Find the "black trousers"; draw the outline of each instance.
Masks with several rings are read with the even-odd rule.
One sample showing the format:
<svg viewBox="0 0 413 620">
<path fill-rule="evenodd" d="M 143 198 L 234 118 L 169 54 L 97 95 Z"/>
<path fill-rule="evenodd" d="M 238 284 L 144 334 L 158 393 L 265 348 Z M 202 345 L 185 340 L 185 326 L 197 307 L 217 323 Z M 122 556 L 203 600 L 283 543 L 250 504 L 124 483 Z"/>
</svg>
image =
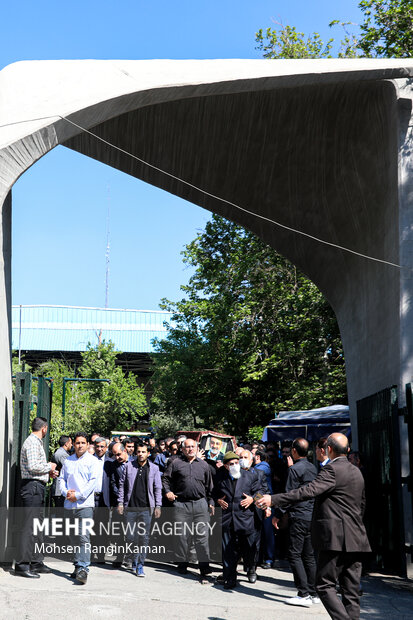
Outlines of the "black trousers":
<svg viewBox="0 0 413 620">
<path fill-rule="evenodd" d="M 37 480 L 27 479 L 22 479 L 20 494 L 21 494 L 23 524 L 19 541 L 18 554 L 15 563 L 15 571 L 24 571 L 41 566 L 44 560 L 44 556 L 40 549 L 43 543 L 43 535 L 42 531 L 34 535 L 33 530 L 33 519 L 42 519 L 45 500 L 45 484 Z"/>
<path fill-rule="evenodd" d="M 239 557 L 242 555 L 247 571 L 251 570 L 255 568 L 255 558 L 257 539 L 257 535 L 255 529 L 250 533 L 235 532 L 232 526 L 228 529 L 222 530 L 223 574 L 225 581 L 235 581 L 237 574 L 237 565 Z"/>
<path fill-rule="evenodd" d="M 298 592 L 298 596 L 305 597 L 309 595 L 316 596 L 316 590 L 315 586 L 316 578 L 316 563 L 315 556 L 311 541 L 311 521 L 297 520 L 291 519 L 289 532 L 290 540 L 288 555 L 289 562 L 293 573 L 294 582 Z"/>
<path fill-rule="evenodd" d="M 318 555 L 316 583 L 317 593 L 330 616 L 334 620 L 358 620 L 360 616 L 359 594 L 361 573 L 361 553 L 356 553 L 329 551 L 320 551 Z M 342 590 L 342 599 L 340 600 L 337 595 L 336 586 L 338 580 Z"/>
<path fill-rule="evenodd" d="M 177 535 L 175 541 L 175 559 L 178 564 L 189 564 L 190 542 L 192 539 L 194 545 L 201 573 L 209 569 L 209 514 L 207 499 L 203 499 L 182 502 L 175 500 L 174 507 L 174 519 L 177 530 L 182 532 L 181 535 Z"/>
</svg>

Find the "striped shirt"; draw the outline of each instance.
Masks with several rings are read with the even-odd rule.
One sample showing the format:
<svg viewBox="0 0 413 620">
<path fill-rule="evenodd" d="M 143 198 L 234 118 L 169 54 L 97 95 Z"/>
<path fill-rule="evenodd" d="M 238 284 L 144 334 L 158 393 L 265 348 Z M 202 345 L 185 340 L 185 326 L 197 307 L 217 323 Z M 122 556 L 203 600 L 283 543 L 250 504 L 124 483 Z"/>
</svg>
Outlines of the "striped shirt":
<svg viewBox="0 0 413 620">
<path fill-rule="evenodd" d="M 47 462 L 42 440 L 32 433 L 24 442 L 21 450 L 20 463 L 21 475 L 22 479 L 33 479 L 48 483 L 49 478 L 50 466 Z"/>
</svg>

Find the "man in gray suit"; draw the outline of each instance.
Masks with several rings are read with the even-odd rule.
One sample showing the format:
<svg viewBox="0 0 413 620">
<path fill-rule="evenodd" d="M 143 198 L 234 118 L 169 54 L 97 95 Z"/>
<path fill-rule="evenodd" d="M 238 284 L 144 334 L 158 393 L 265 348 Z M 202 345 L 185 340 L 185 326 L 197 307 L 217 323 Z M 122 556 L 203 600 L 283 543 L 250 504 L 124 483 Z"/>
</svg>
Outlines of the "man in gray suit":
<svg viewBox="0 0 413 620">
<path fill-rule="evenodd" d="M 361 472 L 347 460 L 348 446 L 348 439 L 342 433 L 334 433 L 327 438 L 327 452 L 330 462 L 325 465 L 315 479 L 307 485 L 283 494 L 267 495 L 256 501 L 260 508 L 271 506 L 280 507 L 314 498 L 315 502 L 312 523 L 312 538 L 313 546 L 318 555 L 317 565 L 316 586 L 317 592 L 330 617 L 336 620 L 357 620 L 360 614 L 359 591 L 361 572 L 361 554 L 371 551 L 362 519 L 365 504 L 364 481 Z M 339 578 L 342 591 L 342 601 L 337 597 L 336 584 Z"/>
</svg>

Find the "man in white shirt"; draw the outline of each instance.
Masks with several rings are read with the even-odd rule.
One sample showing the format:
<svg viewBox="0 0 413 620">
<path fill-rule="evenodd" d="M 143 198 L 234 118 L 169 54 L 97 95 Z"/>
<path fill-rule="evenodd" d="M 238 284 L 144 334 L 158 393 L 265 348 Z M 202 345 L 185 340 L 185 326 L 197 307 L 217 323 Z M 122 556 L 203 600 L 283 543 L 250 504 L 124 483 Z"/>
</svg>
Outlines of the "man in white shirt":
<svg viewBox="0 0 413 620">
<path fill-rule="evenodd" d="M 87 435 L 83 432 L 79 432 L 75 435 L 74 444 L 75 453 L 65 460 L 59 479 L 60 487 L 62 494 L 65 498 L 64 507 L 66 511 L 66 517 L 72 520 L 79 519 L 79 535 L 71 534 L 71 541 L 75 548 L 74 559 L 75 569 L 71 576 L 82 584 L 86 584 L 90 562 L 90 533 L 84 523 L 84 519 L 93 520 L 93 513 L 95 502 L 95 493 L 96 485 L 100 472 L 99 464 L 96 458 L 88 452 L 88 442 Z"/>
</svg>

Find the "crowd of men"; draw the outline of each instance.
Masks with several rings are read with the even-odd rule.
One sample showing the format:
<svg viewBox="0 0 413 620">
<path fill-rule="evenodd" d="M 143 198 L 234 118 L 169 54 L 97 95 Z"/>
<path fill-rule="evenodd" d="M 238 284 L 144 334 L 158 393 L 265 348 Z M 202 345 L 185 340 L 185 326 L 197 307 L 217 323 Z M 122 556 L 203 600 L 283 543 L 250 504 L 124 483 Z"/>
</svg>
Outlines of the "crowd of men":
<svg viewBox="0 0 413 620">
<path fill-rule="evenodd" d="M 194 439 L 183 437 L 141 441 L 128 437 L 115 438 L 112 442 L 96 433 L 89 437 L 81 431 L 72 438 L 63 434 L 51 461 L 47 464 L 42 441 L 47 432 L 47 421 L 36 417 L 32 424 L 32 433 L 23 445 L 21 455 L 22 501 L 27 517 L 22 530 L 19 553 L 15 563 L 15 575 L 38 579 L 40 574 L 50 572 L 36 544 L 42 541 L 41 531 L 35 536 L 31 527 L 32 518 L 41 517 L 47 481 L 53 479 L 51 490 L 54 504 L 72 521 L 94 520 L 95 525 L 103 519 L 126 523 L 126 543 L 133 543 L 132 551 L 117 556 L 112 563 L 120 568 L 133 571 L 137 577 L 145 577 L 145 564 L 152 523 L 162 518 L 165 509 L 173 512 L 175 522 L 192 525 L 191 534 L 174 536 L 174 560 L 179 574 L 186 575 L 190 561 L 196 556 L 201 584 L 210 583 L 211 567 L 210 541 L 211 529 L 206 526 L 219 516 L 222 533 L 222 573 L 215 578 L 215 583 L 228 590 L 236 589 L 238 567 L 241 563 L 251 585 L 257 581 L 257 567 L 272 568 L 287 554 L 298 594 L 285 602 L 307 608 L 322 602 L 332 618 L 359 618 L 361 554 L 370 550 L 362 519 L 364 507 L 364 484 L 359 456 L 358 465 L 350 463 L 347 437 L 338 433 L 319 439 L 316 448 L 316 466 L 308 459 L 309 445 L 305 438 L 297 438 L 289 445 L 252 443 L 224 452 L 222 440 L 211 435 L 207 451 L 201 450 Z M 90 530 L 72 528 L 69 535 L 74 549 L 72 578 L 83 585 L 87 582 L 90 563 L 106 561 L 105 547 L 99 533 L 94 535 L 95 556 L 90 549 Z M 341 588 L 341 599 L 337 595 L 337 584 Z"/>
</svg>

